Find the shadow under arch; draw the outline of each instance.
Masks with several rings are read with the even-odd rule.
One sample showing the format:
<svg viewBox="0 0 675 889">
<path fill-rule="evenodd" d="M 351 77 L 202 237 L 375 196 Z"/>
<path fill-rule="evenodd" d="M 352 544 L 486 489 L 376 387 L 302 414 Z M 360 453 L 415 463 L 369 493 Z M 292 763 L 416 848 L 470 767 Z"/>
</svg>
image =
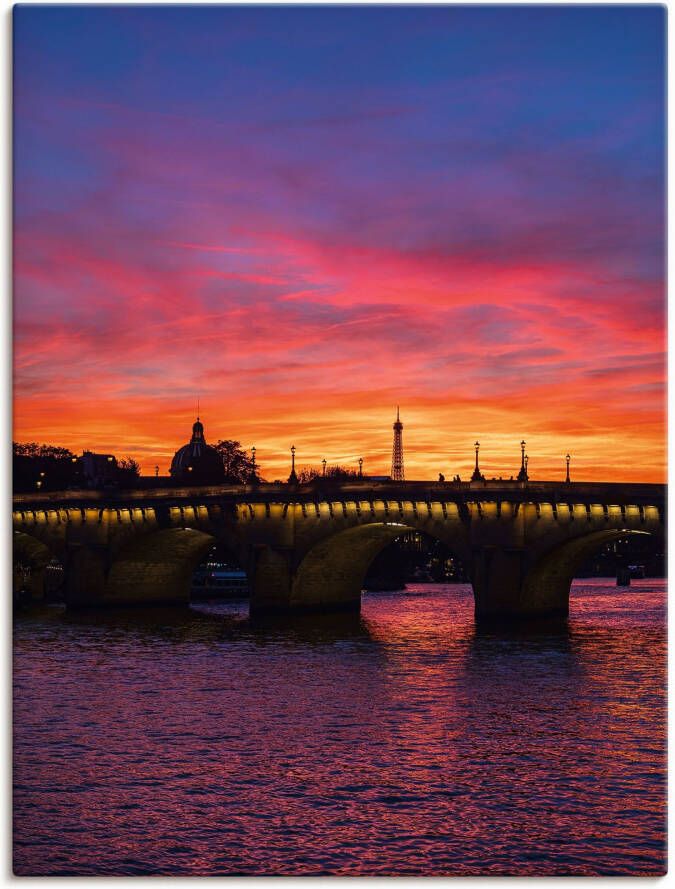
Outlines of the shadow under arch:
<svg viewBox="0 0 675 889">
<path fill-rule="evenodd" d="M 160 530 L 135 540 L 121 551 L 111 566 L 107 576 L 104 594 L 104 604 L 135 605 L 166 603 L 188 603 L 190 596 L 190 585 L 193 571 L 210 550 L 216 539 L 213 535 L 191 528 L 173 528 Z"/>
<path fill-rule="evenodd" d="M 364 580 L 370 564 L 379 553 L 396 539 L 409 532 L 421 533 L 452 548 L 445 539 L 407 523 L 389 522 L 375 522 L 355 526 L 339 531 L 315 544 L 302 559 L 296 570 L 291 592 L 291 606 L 295 609 L 309 609 L 320 610 L 325 607 L 359 611 Z"/>
<path fill-rule="evenodd" d="M 545 553 L 528 573 L 523 584 L 522 600 L 526 611 L 543 612 L 565 616 L 569 613 L 569 599 L 571 584 L 577 571 L 591 555 L 607 543 L 631 536 L 654 536 L 651 532 L 626 529 L 609 529 L 593 532 L 568 540 Z"/>
<path fill-rule="evenodd" d="M 30 599 L 43 598 L 45 570 L 51 562 L 59 557 L 49 546 L 36 537 L 20 531 L 13 531 L 13 590 L 15 597 L 22 589 L 30 594 Z"/>
<path fill-rule="evenodd" d="M 37 567 L 43 567 L 51 560 L 58 557 L 58 554 L 54 552 L 41 540 L 33 536 L 21 531 L 13 531 L 13 557 L 15 562 L 21 560 L 28 564 Z"/>
</svg>

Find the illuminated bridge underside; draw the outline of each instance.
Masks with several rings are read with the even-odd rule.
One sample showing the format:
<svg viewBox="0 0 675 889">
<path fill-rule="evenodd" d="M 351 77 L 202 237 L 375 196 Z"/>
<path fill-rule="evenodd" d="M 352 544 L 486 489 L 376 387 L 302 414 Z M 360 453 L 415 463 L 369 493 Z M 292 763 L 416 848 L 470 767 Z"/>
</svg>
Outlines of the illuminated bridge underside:
<svg viewBox="0 0 675 889">
<path fill-rule="evenodd" d="M 15 562 L 30 566 L 34 596 L 39 592 L 41 572 L 51 558 L 61 559 L 65 569 L 67 603 L 72 607 L 188 602 L 191 573 L 216 541 L 221 541 L 248 572 L 252 611 L 273 611 L 358 609 L 365 571 L 379 551 L 404 532 L 416 529 L 444 542 L 466 566 L 473 584 L 477 617 L 529 617 L 567 613 L 571 578 L 588 556 L 608 542 L 634 534 L 664 535 L 665 486 L 644 485 L 473 483 L 437 485 L 412 482 L 375 484 L 361 483 L 298 486 L 272 485 L 117 492 L 68 491 L 58 494 L 18 495 L 14 498 Z"/>
</svg>

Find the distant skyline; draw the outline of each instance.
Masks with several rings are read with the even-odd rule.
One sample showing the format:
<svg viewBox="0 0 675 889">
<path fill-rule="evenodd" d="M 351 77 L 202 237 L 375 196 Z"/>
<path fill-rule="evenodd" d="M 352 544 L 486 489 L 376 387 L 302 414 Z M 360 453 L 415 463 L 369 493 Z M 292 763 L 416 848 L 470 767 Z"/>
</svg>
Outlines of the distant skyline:
<svg viewBox="0 0 675 889">
<path fill-rule="evenodd" d="M 489 477 L 518 473 L 521 439 L 526 439 L 531 478 L 565 478 L 564 454 L 571 452 L 573 480 L 665 481 L 665 417 L 664 68 L 665 10 L 660 7 L 248 7 L 18 7 L 14 9 L 14 438 L 136 457 L 144 473 L 167 472 L 173 452 L 189 439 L 198 397 L 207 441 L 234 437 L 248 450 L 254 444 L 263 476 L 286 478 L 294 443 L 297 467 L 364 462 L 364 474 L 389 473 L 396 404 L 401 406 L 406 478 L 470 477 L 478 438 L 482 472 Z"/>
</svg>

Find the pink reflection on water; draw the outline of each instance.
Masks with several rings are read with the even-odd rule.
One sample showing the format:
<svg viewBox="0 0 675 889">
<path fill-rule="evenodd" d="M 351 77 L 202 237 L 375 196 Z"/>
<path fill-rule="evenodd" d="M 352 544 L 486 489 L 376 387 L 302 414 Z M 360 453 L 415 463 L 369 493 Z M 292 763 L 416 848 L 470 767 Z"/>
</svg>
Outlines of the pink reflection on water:
<svg viewBox="0 0 675 889">
<path fill-rule="evenodd" d="M 347 874 L 658 874 L 665 867 L 665 582 L 637 581 L 626 591 L 595 580 L 574 583 L 569 627 L 549 632 L 480 632 L 475 629 L 470 587 L 412 586 L 406 594 L 366 594 L 361 618 L 258 627 L 247 622 L 245 606 L 206 606 L 182 615 L 79 621 L 53 614 L 20 620 L 15 630 L 15 870 L 21 874 Z"/>
</svg>

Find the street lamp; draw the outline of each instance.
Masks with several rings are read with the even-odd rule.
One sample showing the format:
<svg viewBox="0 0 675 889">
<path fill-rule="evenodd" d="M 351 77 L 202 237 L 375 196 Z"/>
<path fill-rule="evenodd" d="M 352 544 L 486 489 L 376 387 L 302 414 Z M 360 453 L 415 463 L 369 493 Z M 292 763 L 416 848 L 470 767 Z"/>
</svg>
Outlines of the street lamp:
<svg viewBox="0 0 675 889">
<path fill-rule="evenodd" d="M 295 455 L 296 449 L 294 445 L 290 447 L 292 461 L 291 472 L 289 476 L 288 482 L 293 484 L 297 483 L 297 477 L 295 469 Z"/>
<path fill-rule="evenodd" d="M 479 454 L 480 444 L 477 440 L 474 445 L 475 451 L 475 467 L 471 479 L 473 481 L 479 481 L 483 478 L 480 472 L 479 467 Z"/>
<path fill-rule="evenodd" d="M 361 479 L 362 475 L 363 459 L 362 457 L 358 459 L 359 467 L 359 476 Z"/>
<path fill-rule="evenodd" d="M 530 480 L 529 479 L 528 470 L 529 456 L 525 454 L 524 461 L 526 479 Z"/>
<path fill-rule="evenodd" d="M 251 482 L 257 482 L 256 463 L 256 447 L 252 445 L 251 452 Z"/>
<path fill-rule="evenodd" d="M 517 481 L 527 481 L 527 473 L 525 461 L 525 452 L 526 442 L 522 439 L 520 443 L 521 451 L 521 467 L 517 477 Z"/>
<path fill-rule="evenodd" d="M 326 468 L 327 462 L 325 458 L 323 458 L 322 463 L 322 474 L 325 478 L 326 472 Z"/>
<path fill-rule="evenodd" d="M 565 458 L 566 464 L 566 480 L 565 478 L 566 483 L 570 483 L 570 454 L 568 453 Z"/>
</svg>

